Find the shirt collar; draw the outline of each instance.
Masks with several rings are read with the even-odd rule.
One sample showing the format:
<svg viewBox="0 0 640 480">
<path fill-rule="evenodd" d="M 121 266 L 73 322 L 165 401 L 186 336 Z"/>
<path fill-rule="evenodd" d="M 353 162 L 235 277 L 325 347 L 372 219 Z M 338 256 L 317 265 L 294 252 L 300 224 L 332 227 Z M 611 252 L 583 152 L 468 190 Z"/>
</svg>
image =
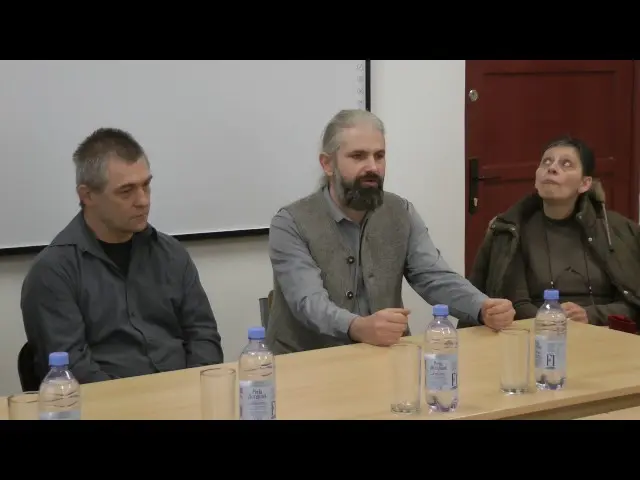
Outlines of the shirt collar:
<svg viewBox="0 0 640 480">
<path fill-rule="evenodd" d="M 351 221 L 340 208 L 331 196 L 328 185 L 323 188 L 323 194 L 328 204 L 329 208 L 329 213 L 336 223 L 346 220 Z"/>
</svg>

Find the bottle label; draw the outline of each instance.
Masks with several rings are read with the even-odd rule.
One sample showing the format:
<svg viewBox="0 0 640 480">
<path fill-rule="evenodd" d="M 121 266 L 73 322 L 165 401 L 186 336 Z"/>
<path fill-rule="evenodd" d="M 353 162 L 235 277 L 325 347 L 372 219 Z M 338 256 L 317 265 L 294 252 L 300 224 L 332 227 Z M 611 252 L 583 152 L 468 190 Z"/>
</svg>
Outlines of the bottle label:
<svg viewBox="0 0 640 480">
<path fill-rule="evenodd" d="M 535 369 L 558 370 L 564 370 L 566 365 L 566 341 L 563 339 L 549 339 L 542 335 L 537 335 L 535 339 Z"/>
<path fill-rule="evenodd" d="M 241 420 L 272 420 L 276 418 L 275 386 L 273 380 L 265 380 L 261 381 L 239 381 L 239 416 Z"/>
<path fill-rule="evenodd" d="M 71 410 L 69 411 L 44 412 L 40 412 L 39 417 L 40 420 L 81 420 L 81 410 Z"/>
<path fill-rule="evenodd" d="M 449 391 L 458 389 L 458 356 L 455 352 L 448 354 L 425 354 L 425 367 L 426 373 L 425 377 L 427 390 L 435 391 Z"/>
</svg>

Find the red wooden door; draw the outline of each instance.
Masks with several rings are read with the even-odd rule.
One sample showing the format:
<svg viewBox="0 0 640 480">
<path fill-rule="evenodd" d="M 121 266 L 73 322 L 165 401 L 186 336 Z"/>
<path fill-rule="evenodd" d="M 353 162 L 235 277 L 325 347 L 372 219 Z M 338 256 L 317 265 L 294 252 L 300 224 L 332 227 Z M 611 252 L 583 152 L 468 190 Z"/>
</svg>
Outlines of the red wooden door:
<svg viewBox="0 0 640 480">
<path fill-rule="evenodd" d="M 478 249 L 491 219 L 508 208 L 520 198 L 534 190 L 534 176 L 545 144 L 554 138 L 566 134 L 581 138 L 593 149 L 596 157 L 596 176 L 602 180 L 607 197 L 607 207 L 629 217 L 636 211 L 632 202 L 637 203 L 637 190 L 632 159 L 632 137 L 634 70 L 634 60 L 574 61 L 549 60 L 487 61 L 466 61 L 466 159 L 467 163 L 466 188 L 466 245 L 465 252 L 466 274 L 470 273 Z"/>
</svg>

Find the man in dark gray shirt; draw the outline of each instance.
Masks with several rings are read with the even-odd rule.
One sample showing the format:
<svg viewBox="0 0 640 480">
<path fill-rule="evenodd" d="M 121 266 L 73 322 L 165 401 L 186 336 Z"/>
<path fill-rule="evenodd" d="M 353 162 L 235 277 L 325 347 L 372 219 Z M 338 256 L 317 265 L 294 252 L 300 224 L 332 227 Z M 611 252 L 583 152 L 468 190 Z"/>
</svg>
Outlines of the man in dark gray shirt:
<svg viewBox="0 0 640 480">
<path fill-rule="evenodd" d="M 143 149 L 129 133 L 115 129 L 99 129 L 79 145 L 73 157 L 76 168 L 76 181 L 81 210 L 75 217 L 36 258 L 23 284 L 21 302 L 22 315 L 28 342 L 34 352 L 37 372 L 42 378 L 48 370 L 48 354 L 55 351 L 69 352 L 71 370 L 81 383 L 86 383 L 213 364 L 223 362 L 223 352 L 215 318 L 193 262 L 185 248 L 175 239 L 156 230 L 148 222 L 151 176 L 149 162 Z"/>
<path fill-rule="evenodd" d="M 452 315 L 477 325 L 483 324 L 497 330 L 511 324 L 515 313 L 510 301 L 503 299 L 490 299 L 449 267 L 433 243 L 426 226 L 410 202 L 382 189 L 386 163 L 384 127 L 381 121 L 369 111 L 347 110 L 338 113 L 329 123 L 324 133 L 320 163 L 324 171 L 323 187 L 316 192 L 281 209 L 272 220 L 269 240 L 270 256 L 274 274 L 274 295 L 267 332 L 267 342 L 275 353 L 286 353 L 360 342 L 378 345 L 392 345 L 408 332 L 408 310 L 403 308 L 402 295 L 403 277 L 430 304 L 443 303 L 448 305 Z"/>
</svg>

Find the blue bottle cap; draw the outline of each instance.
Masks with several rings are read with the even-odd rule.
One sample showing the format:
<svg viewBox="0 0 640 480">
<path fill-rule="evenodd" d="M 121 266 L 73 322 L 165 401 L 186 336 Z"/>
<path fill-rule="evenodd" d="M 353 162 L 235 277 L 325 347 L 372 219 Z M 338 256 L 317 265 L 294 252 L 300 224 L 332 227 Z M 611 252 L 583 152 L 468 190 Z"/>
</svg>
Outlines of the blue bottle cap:
<svg viewBox="0 0 640 480">
<path fill-rule="evenodd" d="M 433 306 L 433 315 L 436 316 L 448 316 L 449 314 L 449 310 L 448 305 L 440 304 Z"/>
<path fill-rule="evenodd" d="M 547 300 L 559 300 L 559 290 L 553 289 L 548 289 L 544 291 L 544 299 Z"/>
<path fill-rule="evenodd" d="M 54 352 L 49 355 L 49 366 L 65 366 L 69 364 L 69 356 L 67 352 Z"/>
<path fill-rule="evenodd" d="M 265 338 L 265 331 L 264 327 L 253 327 L 248 329 L 248 338 L 251 340 L 261 340 Z"/>
</svg>

